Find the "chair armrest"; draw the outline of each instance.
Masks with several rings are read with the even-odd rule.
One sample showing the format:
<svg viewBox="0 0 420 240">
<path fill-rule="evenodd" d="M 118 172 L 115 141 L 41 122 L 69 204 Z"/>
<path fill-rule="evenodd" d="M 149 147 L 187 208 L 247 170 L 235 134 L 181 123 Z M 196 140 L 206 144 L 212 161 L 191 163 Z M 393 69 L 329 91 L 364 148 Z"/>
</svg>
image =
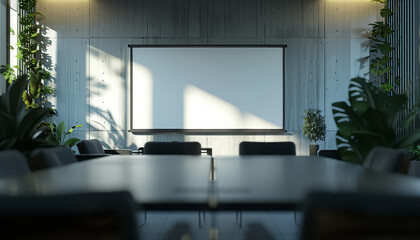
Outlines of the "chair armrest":
<svg viewBox="0 0 420 240">
<path fill-rule="evenodd" d="M 106 154 L 117 155 L 130 155 L 132 154 L 132 150 L 130 149 L 104 149 L 104 151 Z"/>
<path fill-rule="evenodd" d="M 97 158 L 102 157 L 110 156 L 112 154 L 75 154 L 75 157 L 77 161 L 84 161 Z"/>
<path fill-rule="evenodd" d="M 134 151 L 133 153 L 138 154 L 143 154 L 144 148 L 145 147 L 140 147 L 139 146 L 138 151 Z"/>
<path fill-rule="evenodd" d="M 207 155 L 212 156 L 212 148 L 201 148 L 201 153 L 206 153 Z"/>
</svg>

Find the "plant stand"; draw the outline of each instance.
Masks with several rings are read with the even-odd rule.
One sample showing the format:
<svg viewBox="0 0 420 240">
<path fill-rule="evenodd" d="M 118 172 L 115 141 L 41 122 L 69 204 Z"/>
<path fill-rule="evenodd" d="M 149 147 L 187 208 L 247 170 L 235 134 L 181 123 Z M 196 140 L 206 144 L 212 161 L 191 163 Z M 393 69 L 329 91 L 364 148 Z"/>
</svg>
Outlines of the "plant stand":
<svg viewBox="0 0 420 240">
<path fill-rule="evenodd" d="M 319 149 L 319 145 L 311 145 L 313 144 L 309 145 L 309 150 L 310 156 L 316 156 Z"/>
</svg>

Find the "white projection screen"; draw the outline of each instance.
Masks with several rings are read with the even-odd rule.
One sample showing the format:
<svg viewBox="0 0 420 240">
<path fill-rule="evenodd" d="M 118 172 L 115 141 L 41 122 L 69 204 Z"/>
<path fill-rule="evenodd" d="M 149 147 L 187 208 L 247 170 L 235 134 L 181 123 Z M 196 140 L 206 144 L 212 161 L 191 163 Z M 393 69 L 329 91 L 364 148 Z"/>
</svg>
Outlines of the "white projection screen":
<svg viewBox="0 0 420 240">
<path fill-rule="evenodd" d="M 191 132 L 204 133 L 217 132 L 221 133 L 284 132 L 284 53 L 285 45 L 256 46 L 207 46 L 129 45 L 130 52 L 131 80 L 131 132 Z"/>
</svg>

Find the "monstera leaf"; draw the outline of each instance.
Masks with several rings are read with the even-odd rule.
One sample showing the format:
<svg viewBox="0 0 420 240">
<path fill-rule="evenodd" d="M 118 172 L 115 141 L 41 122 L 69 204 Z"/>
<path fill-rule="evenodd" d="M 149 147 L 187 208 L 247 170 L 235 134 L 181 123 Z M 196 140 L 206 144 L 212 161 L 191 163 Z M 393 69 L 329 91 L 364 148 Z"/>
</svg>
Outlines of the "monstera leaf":
<svg viewBox="0 0 420 240">
<path fill-rule="evenodd" d="M 349 88 L 349 102 L 337 102 L 332 104 L 334 118 L 338 128 L 336 140 L 339 152 L 342 157 L 346 161 L 362 164 L 367 155 L 372 148 L 376 146 L 382 146 L 392 148 L 399 148 L 410 149 L 420 138 L 420 128 L 398 140 L 396 133 L 395 133 L 399 119 L 404 110 L 408 100 L 405 95 L 395 94 L 391 96 L 363 78 L 355 78 L 351 80 Z M 408 127 L 419 114 L 418 104 L 405 118 L 402 127 Z"/>
<path fill-rule="evenodd" d="M 25 154 L 28 154 L 32 149 L 40 147 L 51 146 L 42 136 L 46 128 L 35 129 L 43 119 L 44 119 L 51 113 L 53 113 L 51 109 L 47 108 L 35 108 L 27 110 L 22 98 L 23 95 L 28 85 L 27 76 L 23 75 L 17 79 L 14 83 L 8 86 L 7 92 L 0 96 L 0 149 L 15 149 L 19 150 Z"/>
</svg>

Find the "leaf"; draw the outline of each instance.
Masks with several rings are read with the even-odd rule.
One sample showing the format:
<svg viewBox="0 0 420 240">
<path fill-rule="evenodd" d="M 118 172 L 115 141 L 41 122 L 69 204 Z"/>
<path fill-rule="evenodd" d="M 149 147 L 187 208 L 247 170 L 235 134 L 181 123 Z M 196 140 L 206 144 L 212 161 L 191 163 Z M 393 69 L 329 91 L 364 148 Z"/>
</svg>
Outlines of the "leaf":
<svg viewBox="0 0 420 240">
<path fill-rule="evenodd" d="M 56 133 L 57 139 L 59 139 L 61 141 L 65 132 L 65 122 L 63 121 L 61 122 L 60 122 L 57 128 Z"/>
<path fill-rule="evenodd" d="M 70 148 L 74 146 L 76 143 L 80 141 L 80 139 L 76 138 L 72 138 L 68 139 L 67 141 L 65 141 L 63 145 Z"/>
<path fill-rule="evenodd" d="M 420 127 L 413 132 L 406 135 L 400 140 L 395 144 L 396 149 L 397 148 L 401 148 L 408 149 L 414 145 L 416 142 L 417 144 L 420 138 Z"/>
</svg>

